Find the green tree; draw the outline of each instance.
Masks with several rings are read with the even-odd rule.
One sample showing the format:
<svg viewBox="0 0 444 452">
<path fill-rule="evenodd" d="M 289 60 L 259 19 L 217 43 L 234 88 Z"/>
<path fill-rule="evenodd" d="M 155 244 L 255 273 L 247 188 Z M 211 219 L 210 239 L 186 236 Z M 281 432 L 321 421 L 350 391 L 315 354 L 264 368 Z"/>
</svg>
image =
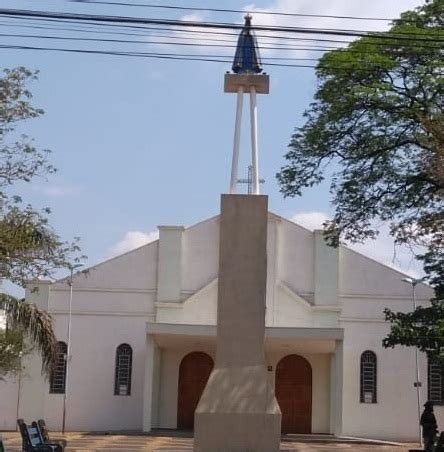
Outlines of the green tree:
<svg viewBox="0 0 444 452">
<path fill-rule="evenodd" d="M 27 87 L 30 82 L 36 78 L 36 73 L 22 67 L 12 69 L 5 69 L 0 76 L 0 280 L 9 280 L 24 287 L 27 281 L 38 278 L 51 276 L 54 271 L 63 267 L 69 268 L 69 258 L 71 253 L 78 250 L 77 242 L 70 244 L 63 242 L 50 226 L 48 219 L 49 209 L 37 210 L 27 204 L 16 194 L 18 184 L 30 182 L 37 177 L 46 177 L 56 170 L 48 161 L 49 151 L 38 149 L 30 138 L 17 132 L 18 127 L 28 120 L 41 116 L 44 112 L 31 104 L 32 95 Z M 49 373 L 55 354 L 55 340 L 50 316 L 36 307 L 3 294 L 0 298 L 0 309 L 6 311 L 7 328 L 0 336 L 0 348 L 5 359 L 0 362 L 0 367 L 3 373 L 16 370 L 16 363 L 11 356 L 27 341 L 37 348 L 42 355 L 44 372 Z"/>
<path fill-rule="evenodd" d="M 313 102 L 305 113 L 306 123 L 294 131 L 286 157 L 286 164 L 277 176 L 283 196 L 298 196 L 306 188 L 319 184 L 325 179 L 327 167 L 333 174 L 330 190 L 335 211 L 333 219 L 325 224 L 326 236 L 331 245 L 337 246 L 341 239 L 352 242 L 360 241 L 378 236 L 378 222 L 382 221 L 390 225 L 390 232 L 396 243 L 409 245 L 423 265 L 429 281 L 434 286 L 437 299 L 430 308 L 419 308 L 417 312 L 405 314 L 386 311 L 386 318 L 392 325 L 391 333 L 384 342 L 384 346 L 415 345 L 432 355 L 437 355 L 442 346 L 444 311 L 438 299 L 444 299 L 444 37 L 444 0 L 426 0 L 424 5 L 414 10 L 405 12 L 392 25 L 389 31 L 359 38 L 344 48 L 328 52 L 321 58 L 317 67 L 318 88 Z"/>
<path fill-rule="evenodd" d="M 398 345 L 418 347 L 419 350 L 426 353 L 430 359 L 436 362 L 441 362 L 444 366 L 444 307 L 443 303 L 437 300 L 433 300 L 431 307 L 423 307 L 419 306 L 415 311 L 406 313 L 400 312 L 393 312 L 387 308 L 385 311 L 386 320 L 391 323 L 391 329 L 389 334 L 383 341 L 383 347 L 392 348 Z"/>
<path fill-rule="evenodd" d="M 0 308 L 5 312 L 6 318 L 6 328 L 0 330 L 0 378 L 6 374 L 18 372 L 21 368 L 21 362 L 20 357 L 26 354 L 36 348 L 42 357 L 42 370 L 46 375 L 50 374 L 56 355 L 56 338 L 52 326 L 52 318 L 47 312 L 40 310 L 34 305 L 7 295 L 1 293 L 0 298 Z"/>
<path fill-rule="evenodd" d="M 16 129 L 24 121 L 41 116 L 44 112 L 31 104 L 32 93 L 27 89 L 27 85 L 36 78 L 36 74 L 22 67 L 9 70 L 5 70 L 0 78 L 0 243 L 0 277 L 23 286 L 30 280 L 40 277 L 50 277 L 56 269 L 69 266 L 68 258 L 71 252 L 78 250 L 77 244 L 64 243 L 52 229 L 48 221 L 49 209 L 37 210 L 30 205 L 23 205 L 22 199 L 14 192 L 18 183 L 28 183 L 37 177 L 45 177 L 55 172 L 55 168 L 47 161 L 50 151 L 37 149 L 32 140 L 25 135 L 18 135 Z"/>
<path fill-rule="evenodd" d="M 287 163 L 277 176 L 284 196 L 300 195 L 303 189 L 318 184 L 324 180 L 327 166 L 333 171 L 331 190 L 335 212 L 333 219 L 326 226 L 326 233 L 332 245 L 337 245 L 341 237 L 352 242 L 377 237 L 376 219 L 390 224 L 390 231 L 396 242 L 425 248 L 425 252 L 417 252 L 439 296 L 443 295 L 444 287 L 444 169 L 443 119 L 444 115 L 444 0 L 429 0 L 422 7 L 404 13 L 387 32 L 360 38 L 344 48 L 328 52 L 321 58 L 316 70 L 319 84 L 314 101 L 305 113 L 306 123 L 293 134 L 286 157 Z"/>
</svg>

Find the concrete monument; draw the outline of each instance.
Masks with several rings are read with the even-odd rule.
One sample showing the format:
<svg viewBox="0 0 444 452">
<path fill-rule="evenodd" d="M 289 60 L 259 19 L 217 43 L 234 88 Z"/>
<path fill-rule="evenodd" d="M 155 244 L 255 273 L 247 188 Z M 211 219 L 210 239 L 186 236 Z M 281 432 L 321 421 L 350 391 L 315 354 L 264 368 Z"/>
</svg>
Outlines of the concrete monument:
<svg viewBox="0 0 444 452">
<path fill-rule="evenodd" d="M 194 451 L 199 452 L 279 452 L 281 425 L 281 414 L 266 368 L 264 347 L 265 335 L 265 302 L 266 296 L 268 197 L 259 194 L 256 92 L 268 93 L 268 76 L 262 74 L 256 42 L 251 30 L 251 17 L 247 15 L 245 25 L 240 35 L 233 68 L 234 74 L 227 74 L 225 78 L 225 92 L 237 92 L 238 96 L 230 193 L 221 197 L 220 242 L 216 362 L 195 413 L 195 430 Z M 250 94 L 252 153 L 252 195 L 236 195 L 238 157 L 243 94 L 246 89 Z"/>
</svg>

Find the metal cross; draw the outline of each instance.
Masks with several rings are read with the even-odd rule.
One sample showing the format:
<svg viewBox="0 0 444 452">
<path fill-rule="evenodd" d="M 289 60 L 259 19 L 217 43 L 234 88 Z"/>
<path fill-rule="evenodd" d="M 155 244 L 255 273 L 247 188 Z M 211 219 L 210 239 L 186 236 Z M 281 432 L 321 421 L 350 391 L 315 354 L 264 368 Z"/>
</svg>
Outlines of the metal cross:
<svg viewBox="0 0 444 452">
<path fill-rule="evenodd" d="M 253 167 L 254 166 L 250 165 L 248 167 L 248 178 L 244 179 L 238 179 L 237 182 L 243 184 L 248 184 L 248 194 L 252 194 L 253 192 Z M 263 179 L 259 179 L 259 183 L 261 184 L 265 183 L 265 180 Z"/>
</svg>

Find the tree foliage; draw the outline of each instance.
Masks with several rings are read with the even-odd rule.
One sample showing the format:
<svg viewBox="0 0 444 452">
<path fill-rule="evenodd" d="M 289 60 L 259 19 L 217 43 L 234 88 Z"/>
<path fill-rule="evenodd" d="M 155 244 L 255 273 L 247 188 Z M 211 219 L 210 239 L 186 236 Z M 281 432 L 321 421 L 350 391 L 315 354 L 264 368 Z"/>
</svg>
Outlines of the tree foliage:
<svg viewBox="0 0 444 452">
<path fill-rule="evenodd" d="M 24 205 L 22 200 L 15 192 L 17 184 L 30 182 L 37 177 L 45 177 L 55 172 L 55 168 L 48 162 L 49 150 L 39 150 L 30 138 L 23 134 L 19 135 L 17 129 L 22 122 L 41 116 L 44 112 L 31 104 L 32 95 L 26 86 L 36 78 L 36 73 L 22 67 L 10 70 L 5 69 L 0 77 L 0 278 L 9 280 L 23 286 L 31 279 L 51 276 L 54 270 L 69 266 L 69 254 L 78 250 L 77 242 L 70 244 L 63 242 L 50 226 L 48 220 L 49 209 L 37 210 L 30 205 Z"/>
<path fill-rule="evenodd" d="M 42 370 L 44 374 L 49 375 L 55 361 L 57 341 L 53 329 L 51 316 L 46 312 L 37 308 L 34 304 L 28 303 L 5 294 L 0 294 L 0 309 L 4 311 L 6 315 L 6 328 L 0 331 L 0 376 L 10 372 L 12 373 L 21 369 L 21 362 L 20 357 L 26 354 L 34 348 L 39 352 L 42 358 Z"/>
<path fill-rule="evenodd" d="M 10 70 L 6 69 L 0 75 L 0 280 L 9 280 L 22 286 L 33 279 L 51 276 L 54 271 L 64 267 L 70 269 L 72 253 L 78 250 L 77 242 L 70 244 L 63 242 L 51 227 L 48 220 L 49 209 L 38 210 L 23 202 L 17 194 L 17 187 L 23 183 L 29 183 L 38 177 L 46 177 L 54 173 L 55 169 L 48 161 L 49 151 L 38 149 L 30 138 L 18 132 L 22 124 L 43 114 L 42 110 L 31 104 L 32 95 L 27 87 L 36 77 L 36 73 L 22 67 Z M 20 367 L 19 355 L 28 352 L 30 345 L 42 355 L 42 371 L 48 375 L 54 362 L 56 349 L 56 340 L 52 326 L 51 316 L 34 305 L 0 293 L 0 310 L 6 313 L 7 329 L 0 329 L 0 374 L 17 371 Z"/>
<path fill-rule="evenodd" d="M 391 233 L 397 243 L 409 244 L 412 248 L 425 250 L 417 253 L 439 297 L 444 296 L 444 70 L 444 0 L 428 0 L 423 6 L 403 14 L 399 20 L 394 22 L 388 32 L 362 37 L 344 48 L 325 53 L 317 67 L 318 87 L 314 101 L 305 113 L 306 123 L 294 132 L 286 156 L 286 164 L 277 176 L 284 196 L 301 195 L 302 190 L 324 181 L 327 166 L 333 171 L 331 190 L 335 212 L 333 219 L 326 224 L 326 234 L 331 244 L 337 246 L 341 237 L 352 242 L 377 237 L 376 219 L 389 223 Z"/>
<path fill-rule="evenodd" d="M 383 341 L 383 346 L 392 348 L 397 345 L 412 346 L 418 347 L 420 351 L 425 352 L 432 361 L 441 362 L 444 366 L 444 303 L 433 299 L 431 307 L 423 307 L 419 306 L 415 311 L 406 313 L 400 312 L 395 313 L 388 309 L 385 310 L 385 319 L 391 323 L 391 330 L 389 334 Z"/>
<path fill-rule="evenodd" d="M 5 375 L 9 373 L 17 373 L 22 369 L 21 358 L 25 353 L 25 344 L 23 335 L 20 331 L 8 329 L 0 329 L 0 380 L 2 380 Z"/>
</svg>

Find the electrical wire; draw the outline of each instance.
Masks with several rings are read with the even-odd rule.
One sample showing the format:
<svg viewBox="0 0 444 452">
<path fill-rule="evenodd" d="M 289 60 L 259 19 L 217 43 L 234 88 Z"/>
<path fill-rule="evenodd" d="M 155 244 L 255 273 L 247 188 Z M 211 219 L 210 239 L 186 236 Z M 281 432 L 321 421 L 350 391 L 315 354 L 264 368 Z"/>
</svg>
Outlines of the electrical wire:
<svg viewBox="0 0 444 452">
<path fill-rule="evenodd" d="M 226 44 L 210 44 L 192 43 L 176 41 L 154 41 L 146 39 L 147 40 L 124 40 L 118 39 L 96 38 L 49 36 L 26 34 L 4 34 L 0 33 L 0 37 L 21 38 L 48 39 L 70 41 L 98 42 L 135 44 L 156 45 L 186 46 L 199 47 L 235 48 L 238 47 L 234 41 L 231 45 Z M 268 50 L 287 50 L 292 51 L 296 50 L 309 51 L 319 51 L 323 52 L 338 49 L 338 47 L 303 47 L 289 46 L 283 47 L 265 46 L 261 46 L 261 49 Z"/>
<path fill-rule="evenodd" d="M 139 7 L 155 9 L 163 9 L 187 11 L 211 12 L 244 14 L 249 11 L 244 10 L 213 8 L 190 7 L 169 5 L 149 4 L 141 4 L 124 2 L 89 0 L 67 0 L 74 3 L 93 4 L 97 4 L 118 6 Z M 279 11 L 269 10 L 271 11 L 253 10 L 254 14 L 265 15 L 291 17 L 325 18 L 338 19 L 365 20 L 368 21 L 382 21 L 387 22 L 397 20 L 392 18 L 379 18 L 373 17 L 351 16 L 328 15 L 296 13 L 287 13 Z"/>
<path fill-rule="evenodd" d="M 171 54 L 165 53 L 143 52 L 114 51 L 106 50 L 69 49 L 65 48 L 40 47 L 32 46 L 7 45 L 1 44 L 0 49 L 29 50 L 57 52 L 70 53 L 89 54 L 130 57 L 143 58 L 150 58 L 170 60 L 199 61 L 203 62 L 224 63 L 232 64 L 232 58 L 226 59 L 219 59 L 227 57 L 223 56 L 216 57 L 212 55 L 210 59 L 208 56 L 202 57 L 197 54 L 190 56 L 186 56 L 190 54 Z M 370 67 L 364 67 L 362 61 L 357 61 L 355 65 L 348 62 L 338 66 L 329 65 L 324 68 L 339 70 L 346 70 L 355 69 L 360 72 L 364 71 L 373 71 L 380 66 L 376 63 L 370 63 Z M 267 62 L 262 65 L 267 66 L 291 68 L 302 68 L 321 69 L 325 67 L 320 64 L 315 65 L 303 64 L 290 64 Z"/>
<path fill-rule="evenodd" d="M 93 54 L 130 57 L 152 58 L 174 60 L 199 61 L 221 63 L 232 63 L 232 58 L 223 60 L 215 57 L 209 58 L 208 57 L 202 58 L 197 55 L 193 57 L 186 56 L 182 56 L 179 54 L 165 54 L 134 52 L 124 52 L 114 51 L 96 50 L 74 49 L 42 47 L 30 46 L 25 46 L 5 45 L 1 44 L 0 49 L 30 50 L 45 51 L 50 51 L 70 53 Z M 293 65 L 273 63 L 265 63 L 268 65 L 282 67 L 299 67 L 314 68 L 317 66 L 311 65 Z"/>
<path fill-rule="evenodd" d="M 67 13 L 57 13 L 40 11 L 0 9 L 0 16 L 25 17 L 32 17 L 79 20 L 101 23 L 114 23 L 154 25 L 163 25 L 187 27 L 234 29 L 239 30 L 243 28 L 243 25 L 226 23 L 187 21 L 180 20 L 141 18 L 133 17 L 92 15 Z M 434 42 L 444 43 L 444 39 L 442 40 L 436 37 L 429 36 L 428 38 L 420 37 L 429 35 L 422 33 L 380 33 L 355 30 L 331 29 L 321 29 L 306 27 L 260 26 L 253 26 L 252 29 L 263 31 L 277 31 L 291 33 L 322 34 L 328 35 L 343 36 L 363 37 L 367 36 L 379 39 L 395 39 L 400 40 Z"/>
<path fill-rule="evenodd" d="M 101 30 L 92 26 L 87 29 L 83 28 L 76 28 L 56 27 L 33 25 L 25 25 L 15 22 L 12 23 L 0 22 L 0 26 L 50 30 L 56 30 L 72 32 L 112 34 L 131 36 L 141 36 L 143 31 L 139 29 L 137 33 L 132 33 L 113 31 L 107 31 Z M 179 33 L 192 33 L 202 35 L 204 35 L 206 40 L 225 42 L 237 42 L 238 33 L 227 33 L 207 31 L 201 31 L 174 29 L 163 27 L 143 27 L 143 30 L 166 31 L 176 31 Z M 353 42 L 349 40 L 340 40 L 316 38 L 304 38 L 291 36 L 273 35 L 261 35 L 255 34 L 257 38 L 264 38 L 294 41 L 303 41 L 326 42 L 342 44 L 349 44 Z M 208 34 L 216 36 L 233 36 L 233 39 L 227 40 L 223 39 L 207 38 Z M 180 39 L 197 40 L 203 39 L 198 37 L 192 37 L 180 36 Z M 170 37 L 167 35 L 155 35 L 151 33 L 147 34 L 143 32 L 143 35 L 159 37 Z M 273 43 L 264 41 L 261 39 L 261 43 L 265 43 L 279 45 L 278 43 Z"/>
<path fill-rule="evenodd" d="M 99 52 L 105 52 L 105 54 L 124 56 L 160 56 L 183 57 L 197 58 L 205 60 L 206 59 L 219 59 L 226 58 L 220 62 L 225 62 L 232 63 L 232 55 L 226 54 L 222 55 L 212 54 L 200 54 L 192 53 L 194 54 L 174 53 L 141 52 L 129 51 L 109 51 L 99 50 Z M 309 58 L 287 57 L 265 57 L 261 60 L 280 61 L 313 61 L 317 62 L 319 58 Z M 28 46 L 15 46 L 11 45 L 10 47 L 26 50 L 59 50 L 61 51 L 65 49 L 47 48 L 39 48 Z M 9 45 L 0 45 L 0 48 L 9 48 Z M 84 49 L 66 49 L 67 50 L 78 50 L 83 52 Z"/>
<path fill-rule="evenodd" d="M 0 15 L 20 26 L 34 27 L 47 30 L 54 29 L 70 33 L 116 34 L 131 36 L 142 36 L 143 32 L 148 39 L 125 39 L 93 38 L 74 36 L 59 36 L 35 34 L 15 34 L 1 33 L 0 37 L 16 39 L 41 39 L 50 40 L 122 44 L 132 44 L 182 46 L 217 48 L 236 48 L 236 32 L 220 31 L 220 27 L 237 29 L 244 27 L 237 24 L 199 22 L 159 19 L 143 19 L 131 17 L 86 15 L 82 14 L 56 13 L 37 11 L 9 10 L 0 9 Z M 62 48 L 7 44 L 1 45 L 0 49 L 48 51 L 135 57 L 154 58 L 225 63 L 231 63 L 232 59 L 227 55 L 146 52 L 111 50 Z M 336 44 L 349 44 L 353 41 L 270 35 L 260 35 L 269 39 L 265 44 L 272 44 L 260 47 L 265 50 L 318 52 L 325 52 L 345 48 L 340 46 L 326 46 L 322 47 L 311 45 L 311 42 L 323 41 Z M 303 58 L 283 56 L 263 57 L 264 65 L 283 67 L 292 67 L 321 68 L 318 58 Z M 315 31 L 321 34 L 325 33 L 327 29 L 309 29 L 297 27 L 262 27 L 263 31 L 275 33 L 276 31 L 302 34 Z M 356 62 L 339 62 L 338 69 L 346 69 L 346 65 L 358 68 L 364 63 L 365 69 L 379 66 L 376 62 L 362 61 Z M 309 42 L 304 47 L 285 42 L 268 41 L 272 39 L 278 39 Z M 294 64 L 284 64 L 285 61 L 317 61 L 318 65 Z M 428 45 L 421 44 L 421 48 L 425 47 L 441 50 L 442 46 L 429 46 L 431 42 L 436 44 L 437 40 L 426 39 Z M 62 23 L 65 27 L 47 27 L 47 21 Z M 419 45 L 410 36 L 402 45 Z M 361 54 L 379 54 L 378 50 L 356 51 Z M 138 33 L 126 33 L 119 31 L 122 27 L 131 29 Z M 231 35 L 234 39 L 221 39 L 213 36 Z M 176 36 L 185 32 L 200 36 Z M 29 25 L 30 21 L 44 24 L 43 26 Z M 173 34 L 154 34 L 160 30 L 163 30 Z M 206 42 L 182 42 L 185 41 L 202 41 L 203 38 Z M 10 26 L 4 21 L 0 26 Z M 168 40 L 151 40 L 154 38 L 160 38 Z M 211 42 L 222 42 L 225 44 L 215 44 Z M 390 38 L 398 40 L 399 38 L 390 36 Z M 274 64 L 270 61 L 281 61 Z M 354 50 L 347 49 L 348 53 Z M 342 32 L 346 30 L 336 30 Z"/>
<path fill-rule="evenodd" d="M 76 37 L 68 36 L 52 36 L 33 34 L 16 34 L 0 33 L 0 37 L 13 38 L 25 38 L 70 41 L 97 42 L 101 42 L 123 44 L 165 45 L 172 46 L 204 47 L 213 48 L 236 48 L 238 44 L 233 40 L 229 41 L 216 39 L 206 38 L 204 43 L 200 42 L 183 42 L 177 39 L 184 39 L 183 37 L 159 35 L 155 34 L 149 34 L 146 39 L 138 40 L 99 38 Z M 274 45 L 262 45 L 260 49 L 267 50 L 294 51 L 302 51 L 325 52 L 336 50 L 345 49 L 344 47 L 332 46 L 319 46 L 307 44 L 303 46 L 295 45 L 290 45 L 283 43 L 271 43 Z M 348 49 L 348 53 L 367 54 L 380 54 L 380 51 L 373 51 L 369 50 L 365 51 L 353 50 Z M 174 41 L 167 41 L 153 40 L 147 38 L 156 38 L 157 37 L 171 39 L 175 39 Z M 216 44 L 210 43 L 207 41 L 226 42 L 223 44 Z M 435 49 L 441 49 L 438 47 L 429 47 Z M 185 39 L 193 39 L 186 37 Z M 200 41 L 198 38 L 194 39 Z"/>
<path fill-rule="evenodd" d="M 86 22 L 91 27 L 100 27 L 122 28 L 143 31 L 148 29 L 153 30 L 160 30 L 175 31 L 181 33 L 188 33 L 202 35 L 214 34 L 221 35 L 238 36 L 238 33 L 217 31 L 205 29 L 206 30 L 192 30 L 188 28 L 178 28 L 155 26 L 140 26 L 124 24 L 104 23 L 100 22 L 91 24 L 90 22 Z M 315 38 L 305 38 L 290 36 L 278 36 L 270 34 L 264 35 L 260 35 L 256 34 L 257 37 L 265 37 L 271 39 L 278 39 L 293 40 L 320 41 L 344 43 L 350 43 L 354 41 L 345 41 Z M 47 21 L 54 21 L 76 26 L 79 25 L 85 25 L 84 22 L 73 22 L 70 20 L 64 19 L 30 18 L 20 17 L 18 18 L 11 18 L 16 20 Z M 385 42 L 372 42 L 372 45 L 388 46 L 399 46 L 398 42 L 393 44 Z M 416 39 L 413 38 L 402 42 L 404 46 L 408 45 L 417 46 Z M 439 46 L 421 44 L 425 47 L 436 48 L 442 48 Z M 437 39 L 425 40 L 429 43 L 435 43 Z"/>
</svg>

